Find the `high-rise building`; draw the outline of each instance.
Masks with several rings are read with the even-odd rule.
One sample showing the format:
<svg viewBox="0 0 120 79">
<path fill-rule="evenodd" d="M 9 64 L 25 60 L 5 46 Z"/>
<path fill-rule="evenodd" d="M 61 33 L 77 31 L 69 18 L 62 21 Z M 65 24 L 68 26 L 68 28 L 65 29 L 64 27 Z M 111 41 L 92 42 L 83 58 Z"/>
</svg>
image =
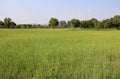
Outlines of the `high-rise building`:
<svg viewBox="0 0 120 79">
<path fill-rule="evenodd" d="M 67 21 L 67 26 L 70 27 L 71 27 L 71 21 Z"/>
<path fill-rule="evenodd" d="M 66 25 L 66 21 L 59 21 L 59 26 L 61 26 Z"/>
</svg>

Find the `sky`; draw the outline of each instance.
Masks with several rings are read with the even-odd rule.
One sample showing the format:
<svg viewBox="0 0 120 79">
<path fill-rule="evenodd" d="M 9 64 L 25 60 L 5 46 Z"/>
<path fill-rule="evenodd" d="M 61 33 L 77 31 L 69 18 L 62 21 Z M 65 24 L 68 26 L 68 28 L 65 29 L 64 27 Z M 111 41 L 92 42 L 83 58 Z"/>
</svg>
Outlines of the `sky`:
<svg viewBox="0 0 120 79">
<path fill-rule="evenodd" d="M 0 20 L 2 20 L 6 17 L 8 17 L 12 18 L 12 20 L 18 24 L 22 24 L 26 23 L 33 24 L 48 24 L 50 18 L 53 17 L 58 19 L 59 20 L 63 20 L 67 21 L 73 19 L 73 18 L 81 20 L 87 20 L 93 18 L 97 18 L 95 19 L 101 20 L 112 17 L 115 15 L 119 15 L 120 13 L 120 0 L 0 0 Z"/>
</svg>

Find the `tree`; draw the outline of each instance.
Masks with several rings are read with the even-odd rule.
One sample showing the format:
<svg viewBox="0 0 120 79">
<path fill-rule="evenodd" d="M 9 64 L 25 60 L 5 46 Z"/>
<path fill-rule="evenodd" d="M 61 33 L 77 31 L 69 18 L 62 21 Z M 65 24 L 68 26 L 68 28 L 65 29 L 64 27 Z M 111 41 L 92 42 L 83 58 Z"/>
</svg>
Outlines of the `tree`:
<svg viewBox="0 0 120 79">
<path fill-rule="evenodd" d="M 85 28 L 89 28 L 90 23 L 89 20 L 85 20 L 87 21 L 80 21 L 81 25 L 80 23 L 80 27 Z"/>
<path fill-rule="evenodd" d="M 1 29 L 4 25 L 4 22 L 0 21 L 0 27 Z"/>
<path fill-rule="evenodd" d="M 112 18 L 104 20 L 100 23 L 100 27 L 103 28 L 117 28 L 119 31 L 120 27 L 120 16 L 118 15 L 117 15 Z"/>
<path fill-rule="evenodd" d="M 53 28 L 58 25 L 59 22 L 57 18 L 51 18 L 49 22 L 49 26 Z"/>
<path fill-rule="evenodd" d="M 113 21 L 113 26 L 117 28 L 119 31 L 120 29 L 120 15 L 115 15 L 117 16 L 114 16 L 113 20 L 112 23 Z"/>
<path fill-rule="evenodd" d="M 72 19 L 71 22 L 73 27 L 80 27 L 80 21 L 77 19 Z"/>
<path fill-rule="evenodd" d="M 32 25 L 31 24 L 27 24 L 28 29 L 29 28 L 32 28 Z"/>
<path fill-rule="evenodd" d="M 83 21 L 80 21 L 80 27 L 85 28 L 98 28 L 99 24 L 99 21 L 97 19 L 93 18 L 92 19 Z"/>
<path fill-rule="evenodd" d="M 5 17 L 4 22 L 5 27 L 10 28 L 12 20 L 10 19 L 12 18 L 6 18 Z"/>
<path fill-rule="evenodd" d="M 97 19 L 93 18 L 89 21 L 89 28 L 97 28 L 99 23 Z"/>
<path fill-rule="evenodd" d="M 113 28 L 114 27 L 113 24 L 113 18 L 109 19 L 107 19 L 102 21 L 100 25 L 101 25 L 101 28 Z"/>
<path fill-rule="evenodd" d="M 11 28 L 15 28 L 16 24 L 15 22 L 11 22 L 10 25 Z"/>
<path fill-rule="evenodd" d="M 104 24 L 104 28 L 112 28 L 113 27 L 112 23 L 113 22 L 109 19 L 108 18 Z"/>
</svg>

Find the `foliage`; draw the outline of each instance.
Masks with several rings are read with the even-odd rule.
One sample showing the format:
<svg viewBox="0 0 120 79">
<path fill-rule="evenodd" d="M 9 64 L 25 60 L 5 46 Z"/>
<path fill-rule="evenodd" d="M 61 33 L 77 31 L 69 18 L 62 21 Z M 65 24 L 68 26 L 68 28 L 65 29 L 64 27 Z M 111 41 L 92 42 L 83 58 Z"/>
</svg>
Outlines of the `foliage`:
<svg viewBox="0 0 120 79">
<path fill-rule="evenodd" d="M 5 18 L 4 21 L 4 27 L 7 28 L 15 28 L 16 24 L 17 23 L 13 22 L 11 18 Z"/>
<path fill-rule="evenodd" d="M 0 21 L 0 28 L 49 28 L 47 27 L 53 28 L 57 27 L 59 24 L 59 28 L 67 28 L 71 27 L 76 28 L 80 27 L 81 28 L 90 28 L 95 29 L 93 28 L 97 29 L 95 28 L 100 29 L 104 29 L 115 28 L 119 30 L 120 30 L 120 15 L 117 15 L 113 17 L 112 18 L 103 20 L 104 21 L 99 21 L 95 18 L 93 18 L 89 20 L 84 20 L 80 21 L 79 19 L 74 19 L 74 17 L 71 21 L 65 22 L 67 21 L 58 21 L 58 19 L 56 18 L 51 18 L 49 21 L 49 25 L 45 25 L 33 24 L 18 24 L 18 25 L 14 22 L 13 22 L 11 18 L 6 18 L 5 17 L 4 22 Z"/>
<path fill-rule="evenodd" d="M 59 23 L 57 18 L 51 18 L 49 22 L 49 26 L 53 28 L 59 25 L 57 24 Z"/>
<path fill-rule="evenodd" d="M 101 24 L 103 27 L 101 28 L 117 28 L 119 31 L 120 27 L 120 16 L 118 15 L 114 16 L 113 18 L 107 19 L 102 21 Z"/>
<path fill-rule="evenodd" d="M 80 21 L 81 24 L 80 27 L 85 28 L 98 28 L 99 24 L 99 21 L 97 19 L 93 18 L 92 19 L 84 21 Z"/>
<path fill-rule="evenodd" d="M 67 24 L 63 24 L 62 26 L 63 28 L 67 28 L 69 26 Z"/>
<path fill-rule="evenodd" d="M 4 25 L 4 22 L 0 21 L 0 27 L 1 29 Z"/>
<path fill-rule="evenodd" d="M 10 19 L 12 18 L 6 18 L 5 17 L 4 22 L 5 27 L 10 28 L 12 20 Z"/>
<path fill-rule="evenodd" d="M 90 20 L 90 23 L 89 28 L 98 28 L 99 24 L 99 21 L 97 19 L 93 18 Z"/>
<path fill-rule="evenodd" d="M 80 21 L 77 19 L 72 19 L 71 22 L 72 26 L 75 27 L 80 27 Z"/>
<path fill-rule="evenodd" d="M 15 28 L 16 27 L 16 23 L 15 22 L 11 22 L 11 28 Z"/>
<path fill-rule="evenodd" d="M 114 27 L 116 27 L 119 31 L 120 29 L 120 16 L 119 15 L 115 15 L 117 16 L 114 16 L 113 23 Z"/>
<path fill-rule="evenodd" d="M 79 26 L 82 28 L 89 28 L 89 20 L 87 21 L 88 20 L 84 21 L 80 21 L 81 25 Z"/>
</svg>

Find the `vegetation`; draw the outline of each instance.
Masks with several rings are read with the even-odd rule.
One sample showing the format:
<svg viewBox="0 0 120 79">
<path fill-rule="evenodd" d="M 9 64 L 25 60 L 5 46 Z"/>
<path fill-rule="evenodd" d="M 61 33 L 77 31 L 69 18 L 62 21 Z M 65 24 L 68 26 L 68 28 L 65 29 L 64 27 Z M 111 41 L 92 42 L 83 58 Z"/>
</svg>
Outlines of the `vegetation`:
<svg viewBox="0 0 120 79">
<path fill-rule="evenodd" d="M 13 22 L 12 22 L 11 18 L 5 18 L 4 21 L 4 25 L 7 29 L 8 28 L 16 26 L 17 25 Z"/>
<path fill-rule="evenodd" d="M 94 19 L 84 21 L 80 21 L 81 25 L 79 26 L 82 28 L 97 28 L 99 23 L 97 20 L 97 19 L 92 18 Z"/>
<path fill-rule="evenodd" d="M 112 18 L 104 20 L 103 21 L 101 24 L 101 28 L 117 28 L 119 31 L 120 27 L 120 16 L 117 15 Z"/>
<path fill-rule="evenodd" d="M 49 26 L 53 28 L 56 26 L 58 26 L 58 22 L 59 23 L 57 18 L 51 18 L 49 22 Z"/>
<path fill-rule="evenodd" d="M 77 19 L 72 19 L 71 22 L 72 26 L 75 27 L 80 27 L 80 21 Z"/>
<path fill-rule="evenodd" d="M 84 30 L 78 31 L 81 29 L 53 29 L 55 30 L 49 29 L 0 29 L 0 79 L 119 79 L 120 77 L 120 35 L 119 37 L 120 31 L 114 30 L 103 31 L 101 30 L 97 31 L 93 30 Z"/>
<path fill-rule="evenodd" d="M 4 22 L 0 21 L 0 27 L 1 29 L 4 25 Z"/>
<path fill-rule="evenodd" d="M 57 27 L 62 28 L 67 28 L 71 27 L 76 28 L 91 28 L 95 29 L 93 28 L 98 29 L 104 29 L 115 28 L 119 30 L 120 30 L 120 15 L 117 15 L 112 18 L 103 20 L 104 21 L 98 21 L 97 19 L 93 18 L 89 20 L 85 20 L 81 21 L 78 19 L 72 19 L 72 20 L 67 22 L 65 21 L 58 21 L 58 19 L 57 18 L 53 18 L 53 16 L 49 21 L 49 25 L 45 26 L 47 25 L 43 26 L 45 25 L 35 24 L 17 24 L 14 22 L 13 22 L 11 18 L 6 18 L 5 17 L 4 22 L 0 21 L 0 28 L 49 28 L 47 27 L 54 28 L 59 28 Z"/>
</svg>

